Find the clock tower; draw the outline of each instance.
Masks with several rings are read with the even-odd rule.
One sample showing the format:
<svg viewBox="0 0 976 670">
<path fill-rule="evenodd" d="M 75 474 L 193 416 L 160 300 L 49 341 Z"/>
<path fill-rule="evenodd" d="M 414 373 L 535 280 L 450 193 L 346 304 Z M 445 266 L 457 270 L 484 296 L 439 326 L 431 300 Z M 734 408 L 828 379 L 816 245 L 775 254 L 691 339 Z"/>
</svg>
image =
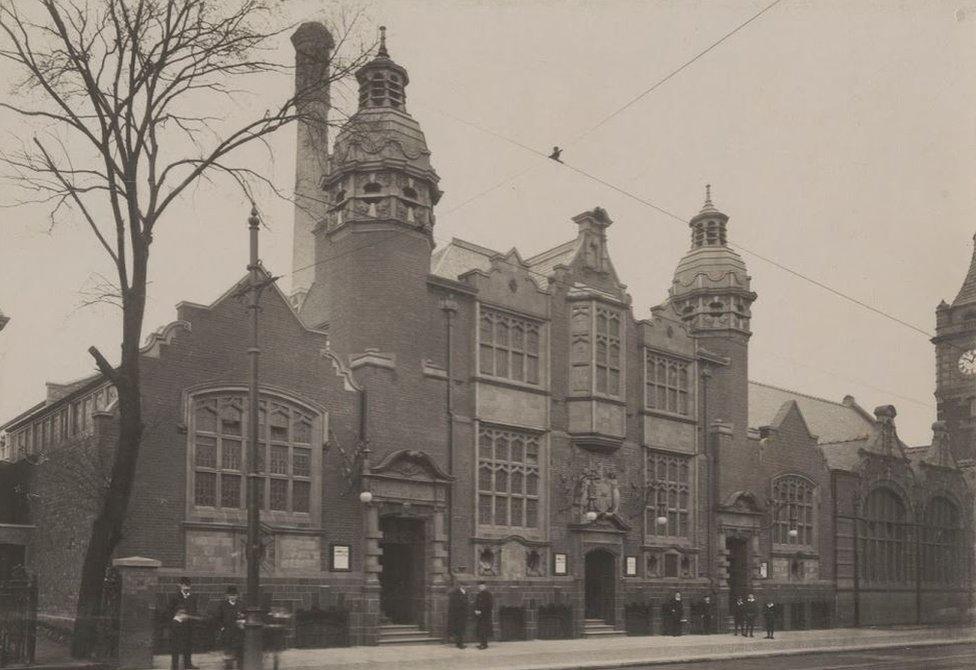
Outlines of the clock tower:
<svg viewBox="0 0 976 670">
<path fill-rule="evenodd" d="M 936 335 L 932 340 L 936 348 L 936 396 L 939 420 L 945 422 L 952 450 L 957 460 L 963 467 L 976 468 L 976 247 L 971 263 L 961 288 L 952 303 L 940 302 L 936 311 Z"/>
</svg>

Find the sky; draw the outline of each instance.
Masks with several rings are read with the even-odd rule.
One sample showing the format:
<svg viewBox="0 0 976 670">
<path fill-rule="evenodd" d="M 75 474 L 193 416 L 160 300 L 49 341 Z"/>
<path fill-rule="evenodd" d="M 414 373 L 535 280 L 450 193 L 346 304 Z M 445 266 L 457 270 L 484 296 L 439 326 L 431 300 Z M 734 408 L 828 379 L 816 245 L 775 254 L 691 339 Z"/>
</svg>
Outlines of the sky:
<svg viewBox="0 0 976 670">
<path fill-rule="evenodd" d="M 784 0 L 622 112 L 621 107 L 767 6 L 770 0 L 513 2 L 407 0 L 352 3 L 290 0 L 281 3 L 281 23 L 333 19 L 362 9 L 357 38 L 369 42 L 379 25 L 387 25 L 389 53 L 410 72 L 406 107 L 423 127 L 444 192 L 434 233 L 439 246 L 456 236 L 504 252 L 515 246 L 525 258 L 575 236 L 574 214 L 602 205 L 615 222 L 608 232 L 610 255 L 641 319 L 665 299 L 675 266 L 691 244 L 687 225 L 598 182 L 537 155 L 559 145 L 568 164 L 686 219 L 698 211 L 708 182 L 716 205 L 729 216 L 729 240 L 931 333 L 937 302 L 954 298 L 969 265 L 976 228 L 976 1 Z M 868 411 L 883 403 L 897 406 L 899 433 L 908 444 L 928 444 L 934 418 L 934 349 L 926 336 L 831 294 L 743 251 L 758 298 L 753 307 L 749 378 L 837 401 L 849 393 Z M 0 421 L 44 398 L 44 381 L 69 381 L 94 370 L 86 349 L 94 344 L 108 355 L 118 351 L 120 314 L 109 306 L 82 307 L 84 290 L 113 269 L 82 222 L 66 217 L 53 227 L 43 207 L 0 208 L 0 309 L 12 319 L 0 336 Z M 217 181 L 189 191 L 156 229 L 145 333 L 174 320 L 177 301 L 211 302 L 246 272 L 248 203 L 232 185 Z M 291 261 L 292 205 L 264 193 L 262 257 L 287 290 Z M 267 75 L 231 103 L 200 101 L 232 122 L 284 100 L 292 83 L 288 75 Z M 242 152 L 239 163 L 261 170 L 286 190 L 294 179 L 294 129 L 288 128 L 264 148 Z M 3 112 L 1 143 L 39 130 Z M 356 96 L 348 83 L 334 93 L 336 106 L 349 112 Z M 0 91 L 9 92 L 17 73 L 1 63 Z M 277 44 L 282 61 L 292 57 L 285 35 Z M 11 189 L 0 184 L 0 203 L 10 202 Z"/>
</svg>

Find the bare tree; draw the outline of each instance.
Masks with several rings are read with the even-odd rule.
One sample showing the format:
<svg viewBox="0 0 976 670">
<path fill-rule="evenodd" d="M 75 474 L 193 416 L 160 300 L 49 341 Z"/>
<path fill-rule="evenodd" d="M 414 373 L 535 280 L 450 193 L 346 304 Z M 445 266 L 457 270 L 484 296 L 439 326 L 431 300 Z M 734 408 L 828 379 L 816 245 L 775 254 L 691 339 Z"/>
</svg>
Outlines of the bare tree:
<svg viewBox="0 0 976 670">
<path fill-rule="evenodd" d="M 103 575 L 121 538 L 144 427 L 140 390 L 140 343 L 143 326 L 151 246 L 158 225 L 180 196 L 200 180 L 225 176 L 250 195 L 254 186 L 275 187 L 261 172 L 228 162 L 242 146 L 261 141 L 292 122 L 324 123 L 320 116 L 303 118 L 309 100 L 321 100 L 323 89 L 356 69 L 369 53 L 364 49 L 349 57 L 323 56 L 322 78 L 299 84 L 293 97 L 231 129 L 220 129 L 227 98 L 242 93 L 246 77 L 291 70 L 272 59 L 271 43 L 291 26 L 274 27 L 280 3 L 264 0 L 41 0 L 28 8 L 19 0 L 0 0 L 0 56 L 14 63 L 23 76 L 15 92 L 1 107 L 45 127 L 18 151 L 2 155 L 13 177 L 27 195 L 23 201 L 48 205 L 52 224 L 63 214 L 83 220 L 114 266 L 116 291 L 102 292 L 122 306 L 120 363 L 115 367 L 94 347 L 88 348 L 100 372 L 118 391 L 119 435 L 107 482 L 83 564 L 72 653 L 79 658 L 91 654 L 93 624 L 99 614 Z M 335 54 L 342 54 L 358 17 L 343 21 Z"/>
</svg>

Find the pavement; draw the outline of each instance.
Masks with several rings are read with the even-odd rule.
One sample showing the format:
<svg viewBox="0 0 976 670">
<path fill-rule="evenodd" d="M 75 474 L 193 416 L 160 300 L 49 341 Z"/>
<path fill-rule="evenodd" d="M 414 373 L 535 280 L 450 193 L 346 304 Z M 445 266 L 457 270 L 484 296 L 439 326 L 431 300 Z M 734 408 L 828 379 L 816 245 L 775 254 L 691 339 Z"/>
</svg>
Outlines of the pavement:
<svg viewBox="0 0 976 670">
<path fill-rule="evenodd" d="M 286 670 L 312 669 L 349 670 L 587 670 L 645 666 L 672 663 L 888 649 L 976 643 L 976 626 L 949 627 L 915 627 L 843 629 L 779 632 L 774 640 L 765 640 L 759 632 L 755 638 L 742 638 L 730 634 L 674 637 L 653 636 L 495 642 L 486 650 L 480 650 L 473 644 L 462 650 L 445 644 L 370 646 L 323 649 L 291 649 L 280 653 L 277 667 Z M 194 663 L 203 670 L 223 670 L 220 653 L 194 654 Z M 169 668 L 169 656 L 155 656 L 153 668 Z M 265 660 L 265 668 L 274 668 L 274 659 L 269 655 Z"/>
</svg>

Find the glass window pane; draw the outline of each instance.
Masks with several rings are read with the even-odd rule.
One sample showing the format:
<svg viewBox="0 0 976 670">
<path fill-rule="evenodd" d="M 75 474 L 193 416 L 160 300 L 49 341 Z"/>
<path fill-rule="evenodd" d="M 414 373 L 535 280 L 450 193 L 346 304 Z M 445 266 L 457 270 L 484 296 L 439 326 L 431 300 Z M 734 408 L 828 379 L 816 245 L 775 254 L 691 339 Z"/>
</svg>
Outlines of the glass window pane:
<svg viewBox="0 0 976 670">
<path fill-rule="evenodd" d="M 311 421 L 308 417 L 300 416 L 296 419 L 294 426 L 294 441 L 298 443 L 309 444 L 311 443 L 311 439 L 312 425 Z"/>
<path fill-rule="evenodd" d="M 293 475 L 297 477 L 306 477 L 310 476 L 310 459 L 311 451 L 306 448 L 295 447 L 293 450 Z"/>
<path fill-rule="evenodd" d="M 221 469 L 241 470 L 241 461 L 242 445 L 240 441 L 223 438 L 221 442 Z"/>
<path fill-rule="evenodd" d="M 270 509 L 275 510 L 288 511 L 288 480 L 273 478 L 270 481 Z"/>
<path fill-rule="evenodd" d="M 271 445 L 271 474 L 288 475 L 288 446 Z"/>
<path fill-rule="evenodd" d="M 303 513 L 309 512 L 310 506 L 310 482 L 297 480 L 293 482 L 293 511 Z"/>
<path fill-rule="evenodd" d="M 199 506 L 215 506 L 216 502 L 216 473 L 196 471 L 195 476 L 195 504 Z"/>
<path fill-rule="evenodd" d="M 241 477 L 237 475 L 222 474 L 220 479 L 221 483 L 221 507 L 232 508 L 240 508 L 241 504 Z"/>
<path fill-rule="evenodd" d="M 217 426 L 217 418 L 215 409 L 208 404 L 197 407 L 195 418 L 195 427 L 197 431 L 216 432 Z"/>
<path fill-rule="evenodd" d="M 216 439 L 212 437 L 202 436 L 198 435 L 196 439 L 195 460 L 195 464 L 199 467 L 212 468 L 216 468 Z"/>
</svg>

